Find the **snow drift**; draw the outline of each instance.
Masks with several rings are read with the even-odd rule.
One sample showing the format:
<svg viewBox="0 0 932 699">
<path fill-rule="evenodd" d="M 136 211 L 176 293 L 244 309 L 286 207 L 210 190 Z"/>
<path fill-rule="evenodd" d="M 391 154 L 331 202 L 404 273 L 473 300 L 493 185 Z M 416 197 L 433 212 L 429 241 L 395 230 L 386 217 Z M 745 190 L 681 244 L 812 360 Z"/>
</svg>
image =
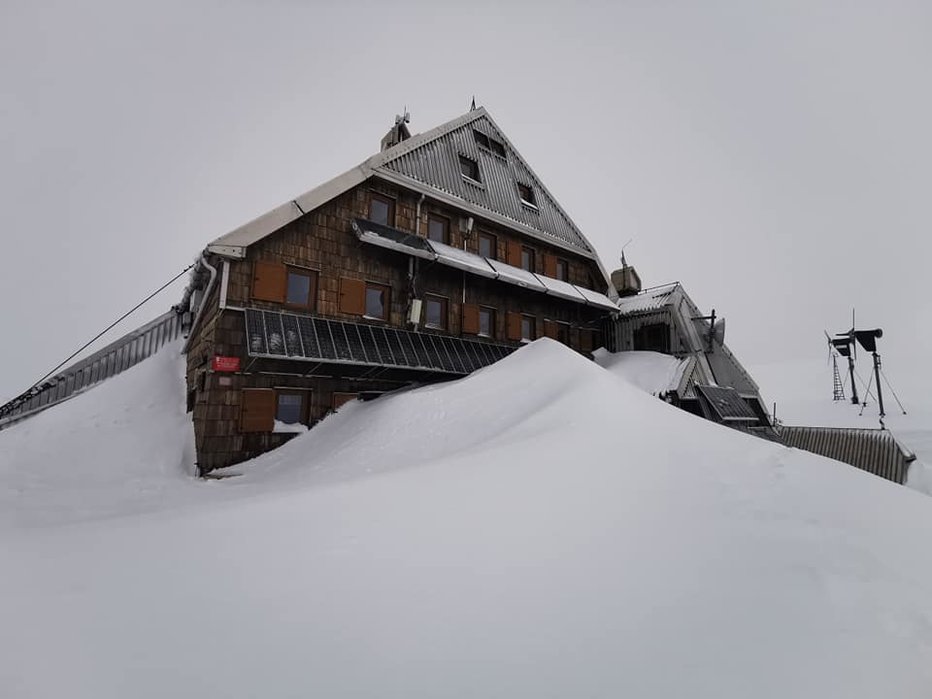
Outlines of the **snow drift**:
<svg viewBox="0 0 932 699">
<path fill-rule="evenodd" d="M 166 397 L 163 435 L 165 468 L 145 487 L 111 467 L 143 466 L 152 457 L 143 421 L 110 411 L 112 392 L 141 395 L 179 376 L 172 356 L 151 360 L 97 389 L 49 413 L 0 435 L 4 506 L 19 511 L 0 528 L 5 573 L 0 579 L 0 696 L 150 697 L 175 696 L 561 697 L 582 696 L 926 697 L 932 682 L 932 559 L 922 538 L 932 525 L 929 498 L 843 465 L 740 434 L 678 411 L 552 341 L 537 341 L 499 363 L 458 381 L 349 405 L 315 429 L 242 468 L 242 476 L 210 484 L 185 478 L 181 445 L 189 437 L 179 393 Z M 123 417 L 125 440 L 110 451 L 81 452 L 78 438 L 48 446 L 65 431 L 99 430 Z M 81 484 L 80 472 L 112 475 L 101 489 Z M 41 464 L 41 475 L 30 482 L 28 464 Z"/>
</svg>

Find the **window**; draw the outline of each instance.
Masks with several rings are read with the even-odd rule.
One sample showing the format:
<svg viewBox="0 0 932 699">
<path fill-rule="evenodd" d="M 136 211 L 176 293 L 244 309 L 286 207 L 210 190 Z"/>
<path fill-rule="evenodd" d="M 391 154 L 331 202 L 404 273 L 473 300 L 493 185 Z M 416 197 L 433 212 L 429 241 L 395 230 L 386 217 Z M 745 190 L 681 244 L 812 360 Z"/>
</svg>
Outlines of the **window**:
<svg viewBox="0 0 932 699">
<path fill-rule="evenodd" d="M 536 337 L 536 317 L 529 315 L 522 315 L 521 320 L 521 340 L 526 341 L 533 341 Z"/>
<path fill-rule="evenodd" d="M 474 130 L 474 136 L 477 143 L 482 147 L 501 157 L 506 157 L 504 145 L 501 142 L 494 139 L 477 130 Z"/>
<path fill-rule="evenodd" d="M 467 156 L 460 155 L 459 160 L 461 172 L 463 176 L 475 182 L 481 182 L 478 163 Z"/>
<path fill-rule="evenodd" d="M 568 346 L 570 345 L 570 326 L 568 323 L 560 322 L 556 322 L 556 340 Z"/>
<path fill-rule="evenodd" d="M 633 337 L 633 350 L 645 350 L 666 353 L 670 352 L 670 327 L 665 323 L 655 323 L 642 326 L 634 330 Z"/>
<path fill-rule="evenodd" d="M 373 222 L 388 226 L 394 226 L 394 201 L 388 198 L 378 194 L 373 193 L 370 195 L 369 214 L 369 220 Z"/>
<path fill-rule="evenodd" d="M 432 215 L 428 215 L 428 238 L 433 241 L 444 243 L 449 243 L 449 220 L 443 217 Z"/>
<path fill-rule="evenodd" d="M 479 335 L 491 338 L 495 338 L 495 321 L 496 313 L 494 308 L 486 307 L 480 307 L 479 312 Z"/>
<path fill-rule="evenodd" d="M 478 243 L 480 256 L 490 259 L 497 259 L 497 240 L 495 236 L 491 234 L 483 232 L 478 233 Z"/>
<path fill-rule="evenodd" d="M 567 260 L 561 259 L 557 259 L 556 264 L 556 279 L 569 282 L 569 264 Z"/>
<path fill-rule="evenodd" d="M 536 201 L 533 189 L 529 186 L 521 183 L 517 183 L 517 186 L 521 203 L 528 206 L 536 208 Z"/>
<path fill-rule="evenodd" d="M 296 268 L 287 268 L 286 295 L 285 301 L 287 305 L 304 309 L 314 310 L 316 306 L 317 284 L 317 272 Z"/>
<path fill-rule="evenodd" d="M 448 326 L 448 303 L 446 298 L 438 296 L 429 295 L 425 295 L 425 327 L 446 330 Z"/>
<path fill-rule="evenodd" d="M 288 424 L 306 424 L 307 409 L 306 392 L 302 391 L 277 390 L 277 405 L 276 409 L 275 420 Z"/>
<path fill-rule="evenodd" d="M 528 247 L 522 247 L 521 252 L 521 268 L 527 271 L 534 272 L 535 270 L 535 254 L 533 249 Z"/>
<path fill-rule="evenodd" d="M 365 306 L 365 316 L 373 319 L 388 320 L 390 297 L 390 288 L 384 285 L 372 283 L 366 283 Z"/>
</svg>

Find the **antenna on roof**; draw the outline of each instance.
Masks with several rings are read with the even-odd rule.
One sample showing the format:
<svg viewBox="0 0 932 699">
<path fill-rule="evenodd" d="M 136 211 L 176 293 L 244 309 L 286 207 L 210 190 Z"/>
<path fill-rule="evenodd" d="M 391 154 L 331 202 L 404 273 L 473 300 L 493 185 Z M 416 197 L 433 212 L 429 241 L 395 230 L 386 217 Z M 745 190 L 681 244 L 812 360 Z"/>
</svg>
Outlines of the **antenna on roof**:
<svg viewBox="0 0 932 699">
<path fill-rule="evenodd" d="M 475 95 L 473 95 L 470 108 L 470 111 L 473 111 L 477 109 L 475 99 Z"/>
</svg>

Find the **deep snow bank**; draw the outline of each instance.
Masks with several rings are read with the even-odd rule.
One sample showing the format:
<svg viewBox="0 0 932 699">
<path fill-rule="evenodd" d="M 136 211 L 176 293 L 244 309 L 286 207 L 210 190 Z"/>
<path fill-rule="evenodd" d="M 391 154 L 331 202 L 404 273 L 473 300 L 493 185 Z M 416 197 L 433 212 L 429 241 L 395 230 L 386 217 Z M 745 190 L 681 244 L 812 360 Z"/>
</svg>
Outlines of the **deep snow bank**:
<svg viewBox="0 0 932 699">
<path fill-rule="evenodd" d="M 283 448 L 250 463 L 243 476 L 196 490 L 202 507 L 190 509 L 187 490 L 166 492 L 163 511 L 139 518 L 113 518 L 74 526 L 0 530 L 5 572 L 0 582 L 0 696 L 148 697 L 175 696 L 508 696 L 926 697 L 932 682 L 932 562 L 921 536 L 932 527 L 929 499 L 846 466 L 746 436 L 679 412 L 551 341 L 540 341 L 465 379 L 350 406 Z M 58 468 L 87 468 L 60 453 Z"/>
</svg>

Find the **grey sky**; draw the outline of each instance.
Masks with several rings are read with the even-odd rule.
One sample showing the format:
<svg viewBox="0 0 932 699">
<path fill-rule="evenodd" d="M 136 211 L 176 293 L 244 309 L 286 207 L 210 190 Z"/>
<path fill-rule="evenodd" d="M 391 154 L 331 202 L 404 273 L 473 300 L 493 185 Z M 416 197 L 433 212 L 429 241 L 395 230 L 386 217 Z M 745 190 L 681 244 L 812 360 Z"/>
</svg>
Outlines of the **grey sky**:
<svg viewBox="0 0 932 699">
<path fill-rule="evenodd" d="M 517 3 L 341 3 L 335 7 L 297 2 L 229 3 L 3 2 L 0 8 L 0 310 L 0 399 L 15 395 L 136 301 L 189 264 L 209 240 L 341 172 L 375 152 L 394 115 L 408 105 L 414 131 L 424 131 L 465 111 L 474 93 L 613 268 L 622 243 L 634 237 L 627 254 L 648 286 L 679 278 L 699 305 L 727 317 L 729 345 L 748 364 L 823 353 L 821 329 L 845 330 L 853 304 L 863 326 L 883 325 L 888 375 L 903 384 L 917 369 L 914 358 L 932 351 L 932 307 L 927 290 L 932 172 L 932 6 L 927 3 Z M 179 299 L 181 283 L 129 325 L 139 325 Z"/>
</svg>

